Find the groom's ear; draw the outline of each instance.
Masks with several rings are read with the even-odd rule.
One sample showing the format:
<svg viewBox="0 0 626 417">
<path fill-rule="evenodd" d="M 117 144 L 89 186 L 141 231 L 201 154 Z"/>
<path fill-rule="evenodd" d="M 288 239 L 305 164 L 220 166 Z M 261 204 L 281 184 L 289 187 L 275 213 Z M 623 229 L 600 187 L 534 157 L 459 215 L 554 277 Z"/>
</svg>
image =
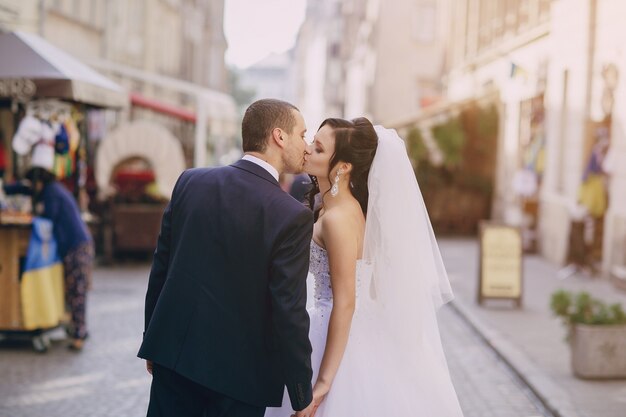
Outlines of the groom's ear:
<svg viewBox="0 0 626 417">
<path fill-rule="evenodd" d="M 285 139 L 285 133 L 279 128 L 274 128 L 271 133 L 271 137 L 270 140 L 276 143 L 279 147 L 283 148 L 286 144 Z"/>
</svg>

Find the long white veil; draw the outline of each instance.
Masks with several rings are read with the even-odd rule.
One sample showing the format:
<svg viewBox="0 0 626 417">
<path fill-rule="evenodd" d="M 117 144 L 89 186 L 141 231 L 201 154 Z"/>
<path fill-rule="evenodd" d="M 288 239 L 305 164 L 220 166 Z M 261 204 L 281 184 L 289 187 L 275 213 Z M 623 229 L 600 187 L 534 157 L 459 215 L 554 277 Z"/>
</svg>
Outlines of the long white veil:
<svg viewBox="0 0 626 417">
<path fill-rule="evenodd" d="M 370 265 L 371 273 L 367 280 L 362 276 L 357 312 L 354 317 L 349 340 L 341 367 L 326 401 L 333 415 L 354 415 L 355 409 L 344 401 L 343 396 L 361 401 L 368 406 L 357 408 L 363 416 L 398 416 L 412 409 L 412 415 L 428 417 L 461 417 L 462 413 L 451 381 L 441 343 L 436 314 L 437 309 L 453 298 L 447 275 L 417 181 L 408 157 L 405 145 L 395 130 L 375 126 L 379 142 L 368 180 L 369 198 L 366 222 L 363 259 Z"/>
<path fill-rule="evenodd" d="M 375 270 L 372 284 L 375 298 L 389 309 L 406 309 L 400 317 L 406 317 L 416 310 L 415 296 L 430 294 L 432 303 L 428 303 L 429 307 L 437 309 L 442 305 L 452 300 L 453 296 L 447 275 L 421 193 L 408 157 L 404 142 L 393 129 L 376 126 L 375 130 L 379 138 L 378 148 L 368 178 L 369 197 L 364 246 L 364 257 L 374 264 Z"/>
</svg>

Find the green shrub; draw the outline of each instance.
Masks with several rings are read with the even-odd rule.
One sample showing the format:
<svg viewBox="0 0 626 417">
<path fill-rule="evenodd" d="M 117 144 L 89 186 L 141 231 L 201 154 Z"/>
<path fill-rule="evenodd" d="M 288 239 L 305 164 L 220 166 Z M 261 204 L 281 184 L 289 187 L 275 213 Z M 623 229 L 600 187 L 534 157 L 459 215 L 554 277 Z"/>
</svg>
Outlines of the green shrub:
<svg viewBox="0 0 626 417">
<path fill-rule="evenodd" d="M 552 312 L 563 320 L 565 324 L 574 324 L 578 323 L 582 324 L 599 325 L 615 325 L 626 324 L 626 314 L 620 304 L 607 304 L 599 300 L 594 298 L 588 292 L 580 292 L 575 295 L 568 291 L 564 290 L 557 290 L 552 294 L 550 305 Z"/>
<path fill-rule="evenodd" d="M 463 159 L 462 154 L 463 147 L 465 143 L 465 133 L 459 119 L 455 117 L 441 124 L 432 127 L 433 136 L 443 154 L 446 167 L 450 169 L 458 168 L 461 164 Z"/>
<path fill-rule="evenodd" d="M 428 149 L 424 143 L 422 135 L 419 129 L 414 127 L 409 132 L 407 136 L 408 148 L 408 152 L 411 159 L 415 167 L 420 163 L 428 163 L 428 159 L 429 155 Z"/>
</svg>

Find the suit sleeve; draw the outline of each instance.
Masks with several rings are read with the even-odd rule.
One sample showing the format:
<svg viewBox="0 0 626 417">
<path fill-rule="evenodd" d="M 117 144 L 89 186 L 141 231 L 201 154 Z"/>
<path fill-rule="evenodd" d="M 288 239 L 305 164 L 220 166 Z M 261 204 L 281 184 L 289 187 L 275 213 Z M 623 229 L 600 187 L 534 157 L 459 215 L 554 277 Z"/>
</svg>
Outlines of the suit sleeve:
<svg viewBox="0 0 626 417">
<path fill-rule="evenodd" d="M 172 198 L 165 208 L 162 219 L 160 232 L 158 238 L 151 269 L 145 303 L 145 313 L 144 334 L 148 327 L 154 310 L 168 273 L 171 243 L 172 215 L 172 211 L 178 186 L 184 174 L 184 172 L 179 178 L 172 194 Z"/>
<path fill-rule="evenodd" d="M 310 322 L 306 307 L 306 281 L 309 265 L 309 250 L 312 233 L 312 213 L 308 210 L 303 210 L 289 226 L 287 231 L 277 244 L 277 249 L 274 253 L 271 266 L 270 287 L 274 332 L 282 363 L 283 372 L 291 403 L 294 410 L 302 410 L 312 402 L 312 392 L 311 345 L 309 339 L 309 330 Z"/>
</svg>

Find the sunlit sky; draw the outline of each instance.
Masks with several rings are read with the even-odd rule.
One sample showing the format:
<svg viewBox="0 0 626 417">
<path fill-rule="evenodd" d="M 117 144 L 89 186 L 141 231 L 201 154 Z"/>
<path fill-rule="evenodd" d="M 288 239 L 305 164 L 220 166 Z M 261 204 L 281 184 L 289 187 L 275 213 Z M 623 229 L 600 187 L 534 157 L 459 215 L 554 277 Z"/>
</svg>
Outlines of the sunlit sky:
<svg viewBox="0 0 626 417">
<path fill-rule="evenodd" d="M 255 63 L 273 52 L 284 52 L 294 45 L 299 28 L 304 18 L 306 6 L 306 0 L 225 0 L 224 29 L 228 44 L 226 59 L 228 64 L 243 68 Z"/>
</svg>

